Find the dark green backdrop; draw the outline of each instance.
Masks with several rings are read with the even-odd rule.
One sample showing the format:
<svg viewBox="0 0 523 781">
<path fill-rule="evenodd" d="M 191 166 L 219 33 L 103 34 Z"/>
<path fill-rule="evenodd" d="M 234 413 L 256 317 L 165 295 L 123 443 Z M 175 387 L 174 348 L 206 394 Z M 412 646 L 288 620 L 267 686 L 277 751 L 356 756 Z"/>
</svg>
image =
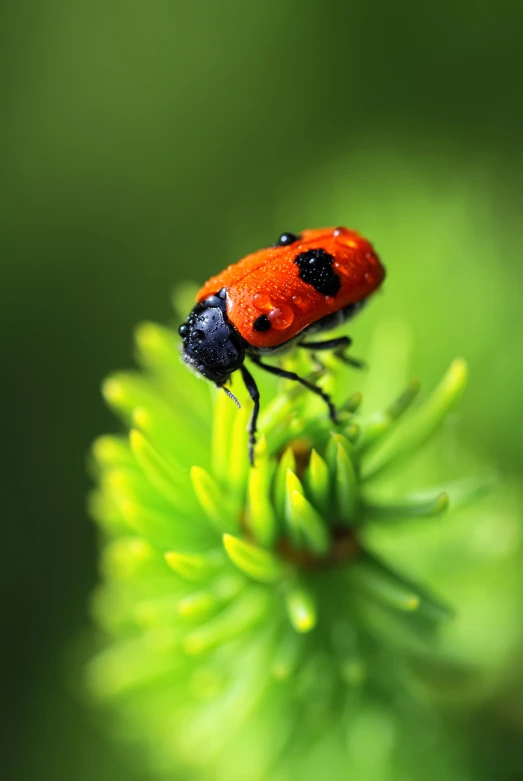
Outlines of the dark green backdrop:
<svg viewBox="0 0 523 781">
<path fill-rule="evenodd" d="M 98 735 L 90 717 L 70 694 L 75 639 L 86 622 L 87 597 L 96 577 L 95 534 L 84 512 L 85 456 L 92 438 L 115 425 L 100 400 L 99 382 L 108 371 L 131 363 L 131 328 L 142 319 L 169 320 L 171 291 L 177 280 L 201 280 L 247 252 L 272 242 L 281 230 L 342 223 L 364 230 L 378 245 L 390 273 L 382 312 L 406 315 L 415 327 L 417 363 L 423 378 L 434 379 L 454 354 L 465 353 L 472 365 L 472 386 L 463 411 L 464 436 L 508 473 L 519 473 L 523 462 L 521 410 L 521 284 L 521 193 L 523 114 L 521 96 L 523 5 L 513 0 L 395 4 L 380 0 L 270 0 L 257 4 L 233 0 L 190 2 L 23 0 L 3 5 L 0 24 L 2 106 L 0 132 L 2 146 L 0 232 L 2 246 L 3 438 L 7 501 L 3 508 L 4 694 L 9 704 L 3 730 L 8 745 L 2 759 L 9 781 L 129 778 L 111 749 Z M 514 778 L 518 718 L 487 720 L 494 753 L 502 751 L 507 778 Z"/>
</svg>

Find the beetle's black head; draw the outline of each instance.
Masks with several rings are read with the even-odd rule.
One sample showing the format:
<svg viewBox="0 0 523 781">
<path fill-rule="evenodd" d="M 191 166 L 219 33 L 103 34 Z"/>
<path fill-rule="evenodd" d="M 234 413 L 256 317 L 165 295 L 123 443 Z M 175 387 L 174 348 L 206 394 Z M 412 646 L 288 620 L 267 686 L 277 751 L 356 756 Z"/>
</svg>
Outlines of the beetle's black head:
<svg viewBox="0 0 523 781">
<path fill-rule="evenodd" d="M 226 294 L 224 289 L 219 294 L 208 297 L 194 307 L 184 324 L 179 327 L 179 333 L 183 340 L 183 359 L 193 369 L 218 385 L 222 385 L 234 371 L 243 364 L 245 357 L 244 340 L 226 316 Z"/>
</svg>

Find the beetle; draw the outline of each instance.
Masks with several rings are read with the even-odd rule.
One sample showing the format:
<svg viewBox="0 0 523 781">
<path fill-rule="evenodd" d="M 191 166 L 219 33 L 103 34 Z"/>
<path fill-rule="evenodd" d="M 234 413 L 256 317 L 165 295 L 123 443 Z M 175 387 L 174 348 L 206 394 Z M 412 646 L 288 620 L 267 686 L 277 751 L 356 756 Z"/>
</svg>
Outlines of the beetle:
<svg viewBox="0 0 523 781">
<path fill-rule="evenodd" d="M 358 362 L 344 354 L 352 340 L 346 336 L 318 341 L 309 341 L 310 335 L 333 329 L 352 317 L 384 280 L 385 270 L 370 242 L 353 230 L 339 227 L 303 231 L 299 234 L 282 233 L 276 243 L 247 256 L 207 281 L 196 295 L 196 304 L 178 331 L 183 340 L 182 357 L 187 365 L 222 389 L 239 405 L 237 400 L 225 384 L 233 372 L 239 370 L 254 405 L 249 425 L 249 461 L 253 465 L 260 397 L 256 383 L 245 363 L 247 357 L 256 365 L 271 374 L 297 382 L 322 398 L 327 406 L 331 419 L 336 423 L 336 410 L 329 396 L 323 389 L 295 373 L 264 362 L 261 356 L 284 351 L 294 345 L 312 351 L 333 350 L 340 359 L 357 366 Z"/>
</svg>

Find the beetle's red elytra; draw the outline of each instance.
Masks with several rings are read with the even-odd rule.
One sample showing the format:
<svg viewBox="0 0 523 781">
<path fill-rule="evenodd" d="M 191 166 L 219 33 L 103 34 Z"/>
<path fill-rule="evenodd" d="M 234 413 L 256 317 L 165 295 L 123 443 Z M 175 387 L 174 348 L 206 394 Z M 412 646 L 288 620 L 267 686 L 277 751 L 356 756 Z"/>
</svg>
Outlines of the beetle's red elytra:
<svg viewBox="0 0 523 781">
<path fill-rule="evenodd" d="M 239 370 L 255 405 L 249 426 L 249 458 L 253 464 L 257 417 L 259 410 L 259 393 L 253 377 L 245 365 L 246 357 L 266 371 L 300 383 L 324 399 L 332 419 L 336 421 L 336 411 L 329 397 L 322 389 L 297 375 L 261 361 L 261 356 L 287 348 L 292 345 L 314 351 L 334 349 L 339 358 L 356 366 L 358 362 L 344 355 L 351 342 L 348 337 L 312 342 L 306 338 L 312 334 L 332 329 L 354 315 L 368 298 L 381 284 L 385 276 L 385 270 L 369 241 L 352 230 L 340 227 L 304 231 L 299 234 L 283 233 L 274 245 L 251 254 L 207 281 L 196 295 L 197 303 L 179 330 L 183 343 L 183 358 L 188 365 L 226 391 L 234 399 L 225 384 L 234 371 Z"/>
</svg>

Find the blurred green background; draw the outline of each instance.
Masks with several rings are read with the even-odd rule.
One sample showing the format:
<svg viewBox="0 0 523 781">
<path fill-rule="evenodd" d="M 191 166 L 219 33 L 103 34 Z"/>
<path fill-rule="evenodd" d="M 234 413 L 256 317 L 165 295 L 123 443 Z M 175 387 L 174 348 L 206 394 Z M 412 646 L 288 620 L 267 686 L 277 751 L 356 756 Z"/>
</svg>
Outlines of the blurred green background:
<svg viewBox="0 0 523 781">
<path fill-rule="evenodd" d="M 390 273 L 386 289 L 352 331 L 363 348 L 369 328 L 383 316 L 405 315 L 416 331 L 415 366 L 424 383 L 434 382 L 452 357 L 461 353 L 471 362 L 471 386 L 461 410 L 462 437 L 509 476 L 522 473 L 521 352 L 523 108 L 521 97 L 523 6 L 514 0 L 390 4 L 384 0 L 296 0 L 171 2 L 24 0 L 2 6 L 0 27 L 2 68 L 1 197 L 4 448 L 7 504 L 4 508 L 4 687 L 9 706 L 4 725 L 3 777 L 11 780 L 122 779 L 131 777 L 73 694 L 67 670 L 78 632 L 85 626 L 88 595 L 96 578 L 95 534 L 82 506 L 89 484 L 84 457 L 93 437 L 116 426 L 100 399 L 99 382 L 109 371 L 131 364 L 131 332 L 138 320 L 170 320 L 170 294 L 177 280 L 201 281 L 246 253 L 273 242 L 282 231 L 342 223 L 359 229 L 374 241 Z M 520 779 L 521 708 L 504 698 L 471 727 L 496 767 L 495 779 Z"/>
</svg>

